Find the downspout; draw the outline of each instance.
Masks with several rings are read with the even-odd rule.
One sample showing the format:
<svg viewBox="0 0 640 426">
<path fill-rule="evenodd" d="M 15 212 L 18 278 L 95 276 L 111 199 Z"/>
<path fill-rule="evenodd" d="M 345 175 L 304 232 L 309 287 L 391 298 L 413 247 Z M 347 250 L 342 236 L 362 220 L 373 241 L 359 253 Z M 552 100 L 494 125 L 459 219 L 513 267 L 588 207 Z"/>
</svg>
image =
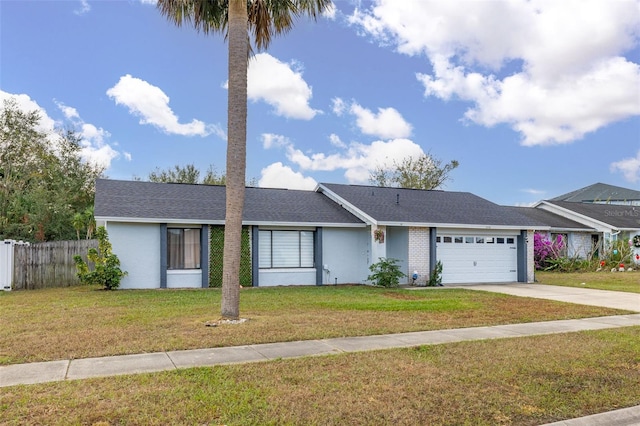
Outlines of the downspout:
<svg viewBox="0 0 640 426">
<path fill-rule="evenodd" d="M 160 288 L 165 289 L 167 288 L 167 264 L 168 260 L 167 249 L 167 225 L 168 224 L 164 223 L 160 225 Z"/>
</svg>

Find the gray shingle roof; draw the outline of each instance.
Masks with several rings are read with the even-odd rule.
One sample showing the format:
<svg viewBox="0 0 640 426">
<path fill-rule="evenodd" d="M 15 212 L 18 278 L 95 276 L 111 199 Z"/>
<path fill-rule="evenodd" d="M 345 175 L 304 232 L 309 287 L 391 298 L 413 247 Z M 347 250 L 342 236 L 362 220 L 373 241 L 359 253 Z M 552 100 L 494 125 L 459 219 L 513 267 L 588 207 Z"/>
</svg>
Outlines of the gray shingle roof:
<svg viewBox="0 0 640 426">
<path fill-rule="evenodd" d="M 529 207 L 507 207 L 515 210 L 521 214 L 525 215 L 534 220 L 551 228 L 573 230 L 571 229 L 580 230 L 590 229 L 589 227 L 564 217 L 542 209 Z"/>
<path fill-rule="evenodd" d="M 369 216 L 380 223 L 401 222 L 407 224 L 411 223 L 453 225 L 475 225 L 521 227 L 522 229 L 538 227 L 542 224 L 512 209 L 498 205 L 468 192 L 453 192 L 433 190 L 429 191 L 412 189 L 333 184 L 321 184 L 320 191 L 324 187 Z"/>
<path fill-rule="evenodd" d="M 207 223 L 224 221 L 225 215 L 226 188 L 222 186 L 143 182 L 100 179 L 96 181 L 95 217 L 158 221 L 162 220 Z M 319 224 L 331 224 L 362 225 L 361 221 L 318 192 L 280 189 L 252 188 L 248 187 L 245 196 L 244 221 L 250 223 L 266 222 L 295 223 L 312 225 Z"/>
<path fill-rule="evenodd" d="M 602 204 L 569 202 L 563 201 L 549 201 L 550 204 L 556 205 L 599 221 L 611 225 L 615 228 L 620 229 L 640 229 L 640 206 Z"/>
<path fill-rule="evenodd" d="M 584 202 L 598 202 L 602 203 L 609 202 L 617 202 L 640 201 L 640 191 L 601 183 L 597 183 L 568 193 L 551 199 L 551 201 Z"/>
</svg>

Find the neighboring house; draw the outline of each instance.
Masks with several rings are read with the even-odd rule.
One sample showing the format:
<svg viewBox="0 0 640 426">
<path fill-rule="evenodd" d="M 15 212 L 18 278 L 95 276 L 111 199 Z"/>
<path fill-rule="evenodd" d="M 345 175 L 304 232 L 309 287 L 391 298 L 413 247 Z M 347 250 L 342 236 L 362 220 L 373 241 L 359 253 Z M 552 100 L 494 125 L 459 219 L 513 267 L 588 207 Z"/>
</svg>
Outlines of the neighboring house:
<svg viewBox="0 0 640 426">
<path fill-rule="evenodd" d="M 418 283 L 424 284 L 437 261 L 443 262 L 443 283 L 533 282 L 533 245 L 526 242 L 532 239 L 534 228 L 548 231 L 549 227 L 510 208 L 500 206 L 469 193 L 328 184 L 320 184 L 315 192 L 247 187 L 243 222 L 248 245 L 245 254 L 248 278 L 244 285 L 262 286 L 281 285 L 316 285 L 368 282 L 369 266 L 382 257 L 397 258 L 408 277 L 415 271 L 419 273 Z M 225 188 L 220 186 L 156 183 L 133 181 L 97 180 L 96 185 L 95 218 L 98 224 L 106 226 L 114 250 L 128 274 L 122 281 L 121 288 L 153 288 L 208 287 L 221 267 L 222 249 L 218 237 L 224 224 Z"/>
<path fill-rule="evenodd" d="M 523 207 L 510 207 L 527 216 L 536 221 L 545 225 L 548 229 L 539 229 L 535 231 L 552 241 L 557 241 L 560 236 L 564 243 L 564 255 L 571 258 L 590 258 L 597 255 L 602 242 L 602 233 L 591 226 L 568 218 L 563 216 L 541 208 Z"/>
<path fill-rule="evenodd" d="M 608 204 L 631 205 L 640 206 L 640 191 L 630 189 L 601 183 L 597 183 L 554 198 L 549 201 L 559 201 L 585 203 Z"/>
<path fill-rule="evenodd" d="M 554 242 L 561 235 L 566 245 L 566 256 L 573 258 L 598 258 L 604 250 L 609 250 L 614 241 L 622 241 L 627 242 L 640 233 L 640 191 L 599 183 L 597 183 L 548 200 L 538 202 L 532 207 L 511 207 L 529 218 L 545 225 L 547 229 L 536 229 L 536 232 L 544 235 Z M 632 254 L 633 260 L 640 264 L 640 248 L 633 247 Z"/>
<path fill-rule="evenodd" d="M 591 243 L 586 232 L 581 231 L 570 234 L 569 241 L 582 239 L 582 244 L 575 244 L 578 257 L 585 257 L 588 252 L 600 249 L 607 249 L 613 241 L 629 241 L 636 235 L 640 235 L 640 205 L 607 204 L 559 201 L 541 201 L 533 207 L 579 223 L 591 230 Z M 634 247 L 634 255 L 640 253 L 639 249 Z M 599 244 L 595 245 L 596 237 Z"/>
</svg>

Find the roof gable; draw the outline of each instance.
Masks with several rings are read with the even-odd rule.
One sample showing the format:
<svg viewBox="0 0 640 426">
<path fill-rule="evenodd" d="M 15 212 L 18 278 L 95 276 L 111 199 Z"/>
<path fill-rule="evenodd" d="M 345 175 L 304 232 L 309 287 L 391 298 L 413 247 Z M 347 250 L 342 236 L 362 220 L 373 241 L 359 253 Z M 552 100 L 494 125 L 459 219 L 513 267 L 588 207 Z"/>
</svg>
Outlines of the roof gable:
<svg viewBox="0 0 640 426">
<path fill-rule="evenodd" d="M 598 183 L 588 186 L 551 199 L 551 201 L 558 201 L 575 202 L 611 204 L 626 203 L 632 204 L 635 201 L 640 203 L 640 191 L 601 183 Z"/>
<path fill-rule="evenodd" d="M 364 218 L 368 217 L 380 224 L 397 224 L 446 225 L 487 226 L 525 228 L 543 225 L 511 209 L 498 205 L 468 192 L 451 192 L 435 190 L 429 190 L 333 184 L 320 184 L 318 190 L 330 196 L 335 195 L 335 201 L 340 204 L 347 203 L 361 213 L 359 217 Z"/>
<path fill-rule="evenodd" d="M 585 203 L 581 203 L 561 201 L 547 201 L 546 204 L 552 206 L 557 206 L 610 226 L 614 229 L 625 230 L 640 229 L 640 206 Z"/>
</svg>

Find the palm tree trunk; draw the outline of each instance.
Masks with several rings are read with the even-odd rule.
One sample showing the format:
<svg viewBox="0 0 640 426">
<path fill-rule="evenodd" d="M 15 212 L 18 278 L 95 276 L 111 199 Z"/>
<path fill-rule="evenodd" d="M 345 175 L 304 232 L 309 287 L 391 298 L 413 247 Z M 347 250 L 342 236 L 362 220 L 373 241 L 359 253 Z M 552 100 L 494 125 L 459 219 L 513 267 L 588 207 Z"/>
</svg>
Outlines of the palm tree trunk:
<svg viewBox="0 0 640 426">
<path fill-rule="evenodd" d="M 229 77 L 228 92 L 228 133 L 226 171 L 226 204 L 221 313 L 223 318 L 235 319 L 239 318 L 239 275 L 241 251 L 241 242 L 242 220 L 245 190 L 247 101 L 247 73 L 248 33 L 247 0 L 230 0 L 228 16 L 229 65 L 228 72 Z"/>
</svg>

